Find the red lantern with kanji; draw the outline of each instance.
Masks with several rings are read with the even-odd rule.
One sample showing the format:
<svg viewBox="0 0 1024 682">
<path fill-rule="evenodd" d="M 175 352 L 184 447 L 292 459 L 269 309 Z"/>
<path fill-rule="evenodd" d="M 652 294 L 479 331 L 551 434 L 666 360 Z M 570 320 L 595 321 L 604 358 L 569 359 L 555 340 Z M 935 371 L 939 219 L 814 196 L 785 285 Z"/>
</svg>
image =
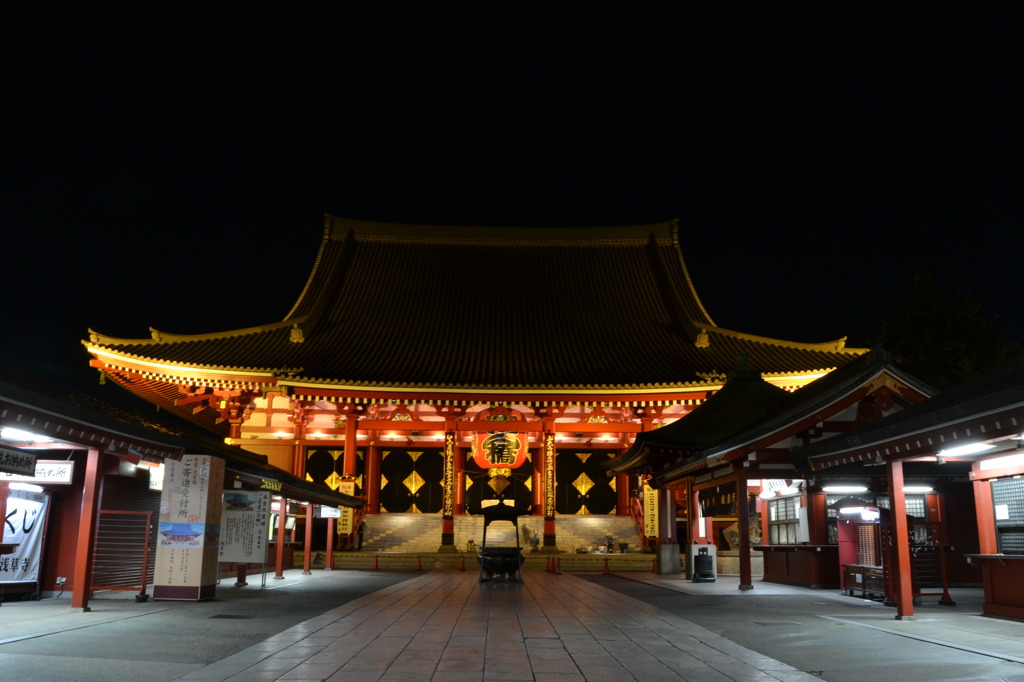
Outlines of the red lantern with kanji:
<svg viewBox="0 0 1024 682">
<path fill-rule="evenodd" d="M 474 437 L 473 458 L 474 462 L 483 469 L 516 469 L 527 461 L 528 441 L 525 434 L 501 431 L 494 432 L 477 432 Z"/>
</svg>

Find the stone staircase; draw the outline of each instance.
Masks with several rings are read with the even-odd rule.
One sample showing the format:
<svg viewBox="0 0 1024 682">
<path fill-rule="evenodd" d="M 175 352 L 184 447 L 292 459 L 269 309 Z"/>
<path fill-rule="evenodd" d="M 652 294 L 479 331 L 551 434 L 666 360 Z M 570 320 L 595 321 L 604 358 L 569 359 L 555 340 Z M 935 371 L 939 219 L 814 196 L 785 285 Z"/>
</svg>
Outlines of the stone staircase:
<svg viewBox="0 0 1024 682">
<path fill-rule="evenodd" d="M 364 516 L 365 523 L 362 552 L 433 553 L 437 551 L 441 543 L 441 519 L 439 515 L 390 513 Z M 617 553 L 620 543 L 627 543 L 629 552 L 642 552 L 640 537 L 633 518 L 608 515 L 556 516 L 556 543 L 561 552 L 591 551 L 606 546 L 609 536 Z M 479 548 L 483 542 L 483 518 L 479 516 L 455 516 L 454 541 L 456 549 L 464 552 L 470 540 Z M 489 546 L 515 546 L 514 528 L 511 523 L 494 522 L 487 527 L 487 542 Z M 537 535 L 542 545 L 543 531 L 543 517 L 525 516 L 519 519 L 519 544 L 529 551 L 530 547 L 527 537 Z"/>
</svg>

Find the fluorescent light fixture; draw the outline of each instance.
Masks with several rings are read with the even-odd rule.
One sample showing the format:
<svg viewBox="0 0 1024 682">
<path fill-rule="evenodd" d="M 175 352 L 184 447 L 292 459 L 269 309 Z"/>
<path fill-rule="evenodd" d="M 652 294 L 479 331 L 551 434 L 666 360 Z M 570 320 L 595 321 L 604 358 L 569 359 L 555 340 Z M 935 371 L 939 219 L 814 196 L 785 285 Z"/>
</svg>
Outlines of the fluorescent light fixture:
<svg viewBox="0 0 1024 682">
<path fill-rule="evenodd" d="M 28 483 L 12 482 L 8 484 L 11 490 L 18 490 L 36 493 L 41 493 L 45 490 L 40 486 Z"/>
<path fill-rule="evenodd" d="M 1024 454 L 1013 454 L 979 461 L 979 468 L 982 470 L 991 470 L 1024 465 Z"/>
<path fill-rule="evenodd" d="M 932 486 L 926 485 L 907 485 L 903 487 L 903 493 L 928 493 L 933 491 Z"/>
<path fill-rule="evenodd" d="M 940 451 L 937 455 L 944 457 L 951 457 L 964 456 L 978 453 L 993 449 L 996 445 L 989 443 L 982 443 L 973 443 Z"/>
<path fill-rule="evenodd" d="M 863 521 L 873 521 L 879 518 L 880 514 L 877 508 L 859 507 L 843 507 L 838 510 L 840 515 L 850 516 L 855 515 L 859 515 Z"/>
<path fill-rule="evenodd" d="M 863 485 L 839 484 L 841 485 L 835 485 L 823 486 L 822 491 L 829 493 L 858 493 L 865 492 L 868 490 L 867 486 Z"/>
<path fill-rule="evenodd" d="M 19 442 L 28 442 L 32 443 L 39 442 L 53 442 L 50 438 L 19 429 L 6 427 L 0 428 L 0 439 Z"/>
</svg>

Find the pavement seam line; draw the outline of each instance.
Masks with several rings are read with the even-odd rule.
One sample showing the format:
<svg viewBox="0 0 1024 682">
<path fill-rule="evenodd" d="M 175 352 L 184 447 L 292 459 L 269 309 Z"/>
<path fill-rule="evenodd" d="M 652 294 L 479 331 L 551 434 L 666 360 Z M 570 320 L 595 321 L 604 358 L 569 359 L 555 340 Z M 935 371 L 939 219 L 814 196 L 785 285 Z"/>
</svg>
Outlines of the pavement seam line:
<svg viewBox="0 0 1024 682">
<path fill-rule="evenodd" d="M 924 642 L 964 651 L 1009 662 L 1024 663 L 1024 658 L 969 646 L 955 643 L 927 636 L 904 632 L 890 628 L 869 624 L 834 616 L 818 616 L 825 619 L 866 628 Z"/>
<path fill-rule="evenodd" d="M 0 639 L 0 645 L 31 639 L 38 638 L 69 631 L 93 627 L 128 619 L 141 617 L 163 612 L 171 609 L 167 608 L 140 613 L 126 615 L 114 618 L 110 618 L 99 622 L 89 623 L 26 634 L 8 638 Z"/>
</svg>

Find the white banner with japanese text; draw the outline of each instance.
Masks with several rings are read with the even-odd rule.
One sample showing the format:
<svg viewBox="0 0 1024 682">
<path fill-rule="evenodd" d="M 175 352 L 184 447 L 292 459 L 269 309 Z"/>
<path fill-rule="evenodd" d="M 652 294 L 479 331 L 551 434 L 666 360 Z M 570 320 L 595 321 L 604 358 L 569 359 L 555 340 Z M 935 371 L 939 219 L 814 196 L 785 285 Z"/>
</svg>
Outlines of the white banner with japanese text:
<svg viewBox="0 0 1024 682">
<path fill-rule="evenodd" d="M 38 582 L 39 572 L 45 523 L 50 496 L 44 492 L 34 492 L 15 489 L 11 489 L 9 493 L 3 538 L 4 543 L 18 545 L 13 553 L 0 555 L 0 583 Z"/>
</svg>

